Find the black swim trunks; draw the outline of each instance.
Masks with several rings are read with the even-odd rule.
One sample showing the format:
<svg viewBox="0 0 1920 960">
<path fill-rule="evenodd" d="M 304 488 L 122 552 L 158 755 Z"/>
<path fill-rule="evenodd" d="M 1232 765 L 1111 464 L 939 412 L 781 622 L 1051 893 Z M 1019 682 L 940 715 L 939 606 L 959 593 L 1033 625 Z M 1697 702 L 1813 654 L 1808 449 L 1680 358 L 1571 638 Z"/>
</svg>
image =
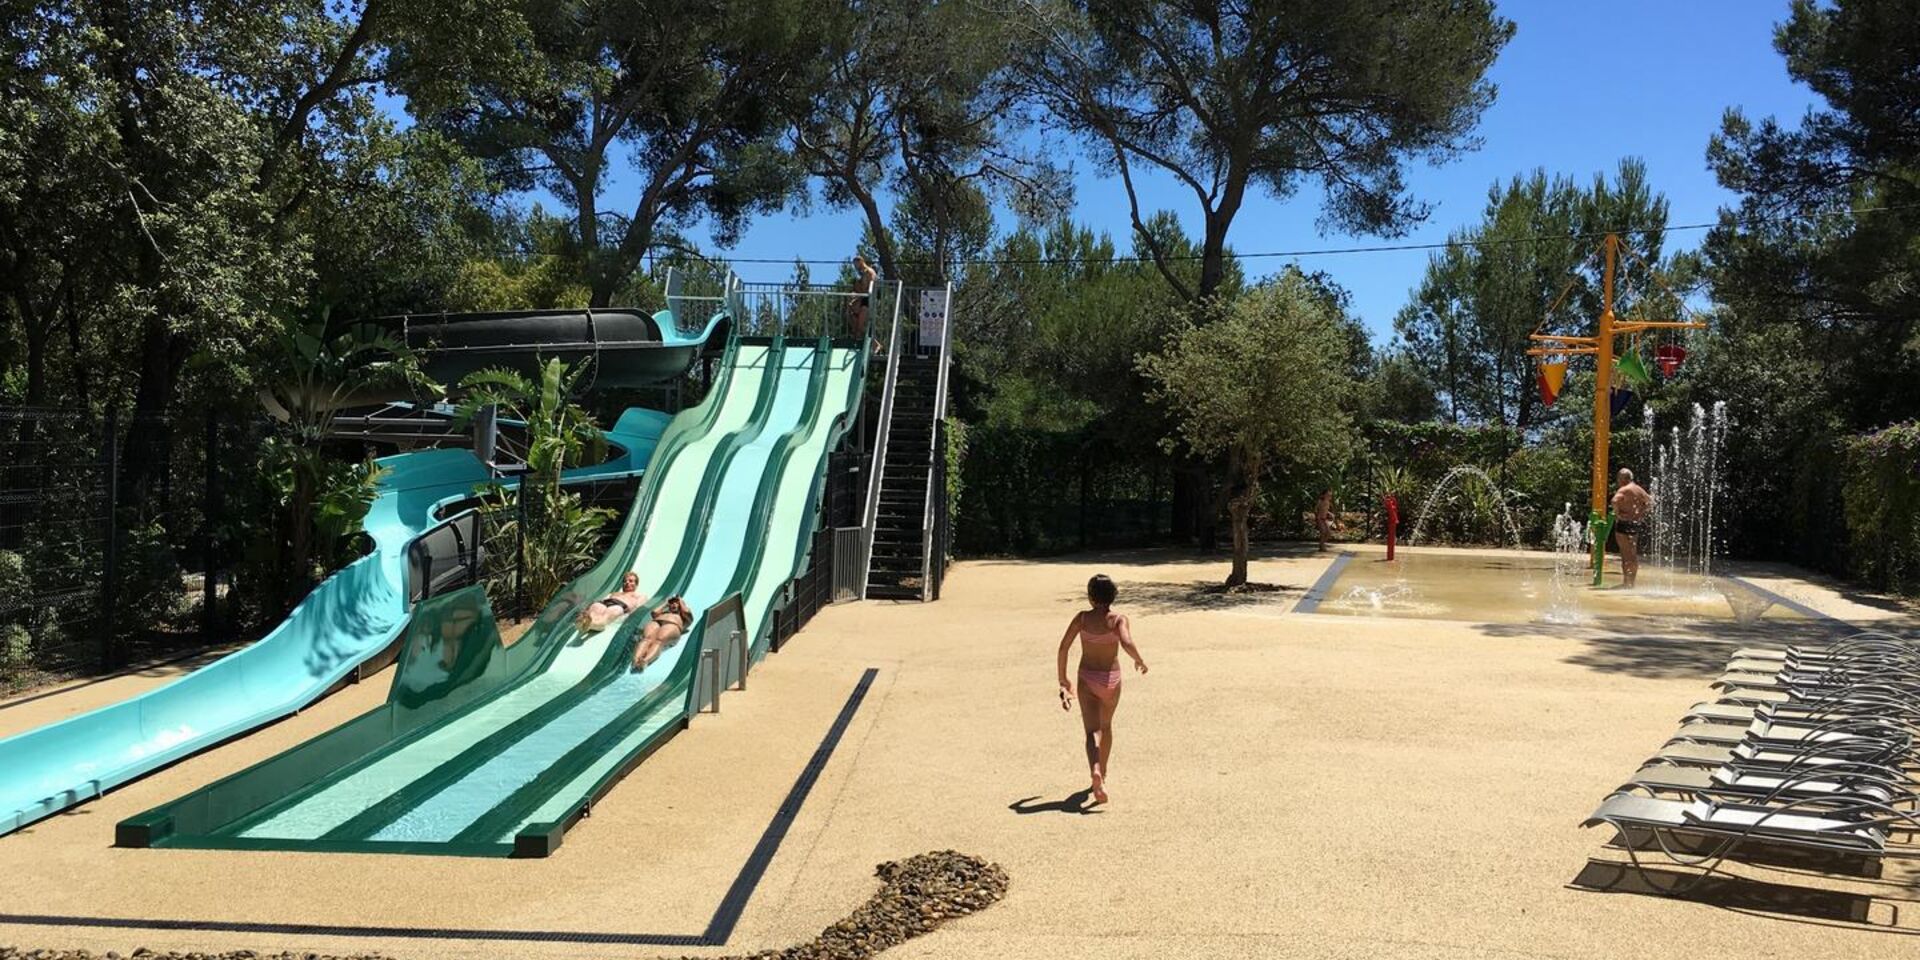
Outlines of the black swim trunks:
<svg viewBox="0 0 1920 960">
<path fill-rule="evenodd" d="M 1623 535 L 1632 540 L 1637 547 L 1644 546 L 1651 531 L 1649 521 L 1644 518 L 1636 520 L 1619 519 L 1614 522 L 1613 532 L 1616 536 Z"/>
</svg>

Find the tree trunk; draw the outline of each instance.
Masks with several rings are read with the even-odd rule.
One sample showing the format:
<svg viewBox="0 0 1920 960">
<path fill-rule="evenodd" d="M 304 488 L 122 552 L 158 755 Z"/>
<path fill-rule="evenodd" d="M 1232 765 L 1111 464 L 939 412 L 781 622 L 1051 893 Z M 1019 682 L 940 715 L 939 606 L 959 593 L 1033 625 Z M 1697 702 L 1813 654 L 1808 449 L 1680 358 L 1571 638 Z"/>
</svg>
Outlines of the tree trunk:
<svg viewBox="0 0 1920 960">
<path fill-rule="evenodd" d="M 641 256 L 651 247 L 652 223 L 642 223 L 638 218 L 629 226 L 626 238 L 615 252 L 608 256 L 589 256 L 588 269 L 591 288 L 590 306 L 596 309 L 608 308 L 622 280 L 637 267 Z"/>
<path fill-rule="evenodd" d="M 45 404 L 47 391 L 46 360 L 49 330 L 41 321 L 24 292 L 16 291 L 15 295 L 16 305 L 25 329 L 27 377 L 24 399 L 24 406 L 37 407 Z"/>
<path fill-rule="evenodd" d="M 303 451 L 296 455 L 307 461 L 296 466 L 294 473 L 294 485 L 289 505 L 291 517 L 290 544 L 291 588 L 287 600 L 289 607 L 306 594 L 312 583 L 313 525 L 313 501 L 317 494 L 312 474 L 320 453 Z"/>
<path fill-rule="evenodd" d="M 1232 568 L 1225 584 L 1230 587 L 1243 585 L 1248 582 L 1248 569 L 1250 556 L 1249 537 L 1249 518 L 1251 510 L 1251 497 L 1243 496 L 1234 498 L 1229 508 L 1232 532 Z"/>
<path fill-rule="evenodd" d="M 153 482 L 165 468 L 170 444 L 170 426 L 166 419 L 175 391 L 178 374 L 187 356 L 187 345 L 184 339 L 168 330 L 168 324 L 159 312 L 145 322 L 140 345 L 140 375 L 135 395 L 133 418 L 129 425 L 126 461 L 126 492 L 132 504 L 144 504 Z"/>
<path fill-rule="evenodd" d="M 1207 215 L 1203 241 L 1201 272 L 1197 292 L 1198 299 L 1204 301 L 1212 297 L 1224 281 L 1224 249 L 1231 216 L 1222 216 L 1218 211 Z"/>
<path fill-rule="evenodd" d="M 881 213 L 871 192 L 856 182 L 849 180 L 848 186 L 860 205 L 866 218 L 869 231 L 873 238 L 881 278 L 888 282 L 898 282 L 900 275 L 895 250 Z"/>
</svg>

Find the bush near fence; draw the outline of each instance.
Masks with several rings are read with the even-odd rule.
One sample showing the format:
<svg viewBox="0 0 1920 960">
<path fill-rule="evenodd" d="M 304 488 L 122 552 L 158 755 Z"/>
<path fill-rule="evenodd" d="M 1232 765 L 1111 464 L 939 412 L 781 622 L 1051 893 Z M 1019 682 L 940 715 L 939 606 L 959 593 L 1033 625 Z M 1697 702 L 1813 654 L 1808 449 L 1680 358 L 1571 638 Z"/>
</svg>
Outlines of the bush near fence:
<svg viewBox="0 0 1920 960">
<path fill-rule="evenodd" d="M 1920 421 L 1909 421 L 1850 438 L 1845 445 L 1845 472 L 1842 489 L 1851 573 L 1872 587 L 1910 594 L 1920 593 Z"/>
<path fill-rule="evenodd" d="M 1103 446 L 1087 433 L 971 423 L 964 428 L 964 456 L 960 458 L 957 490 L 965 490 L 965 506 L 953 515 L 955 555 L 1043 555 L 1077 550 L 1144 545 L 1161 541 L 1171 528 L 1171 471 L 1164 459 L 1144 462 L 1104 459 Z"/>
</svg>

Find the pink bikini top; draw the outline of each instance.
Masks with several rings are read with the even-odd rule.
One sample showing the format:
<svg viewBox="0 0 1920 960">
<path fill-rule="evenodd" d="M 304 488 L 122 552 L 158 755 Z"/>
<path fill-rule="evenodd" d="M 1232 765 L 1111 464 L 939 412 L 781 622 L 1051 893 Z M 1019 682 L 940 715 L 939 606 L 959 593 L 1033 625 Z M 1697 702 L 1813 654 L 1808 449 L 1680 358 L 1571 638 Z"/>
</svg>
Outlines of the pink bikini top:
<svg viewBox="0 0 1920 960">
<path fill-rule="evenodd" d="M 1119 640 L 1119 629 L 1117 625 L 1103 632 L 1094 632 L 1089 630 L 1083 625 L 1081 629 L 1081 638 L 1084 643 L 1096 642 L 1117 644 Z"/>
</svg>

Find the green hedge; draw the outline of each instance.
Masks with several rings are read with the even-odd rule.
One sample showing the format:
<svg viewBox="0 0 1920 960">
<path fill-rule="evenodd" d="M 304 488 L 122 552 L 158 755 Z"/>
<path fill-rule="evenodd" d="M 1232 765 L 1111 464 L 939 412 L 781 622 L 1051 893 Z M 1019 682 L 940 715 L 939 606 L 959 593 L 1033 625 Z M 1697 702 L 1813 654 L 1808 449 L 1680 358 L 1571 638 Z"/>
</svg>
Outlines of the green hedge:
<svg viewBox="0 0 1920 960">
<path fill-rule="evenodd" d="M 1912 594 L 1920 592 L 1920 421 L 1909 421 L 1850 438 L 1846 445 L 1846 469 L 1842 492 L 1848 537 L 1851 570 L 1855 576 L 1873 587 Z"/>
<path fill-rule="evenodd" d="M 1164 461 L 1145 461 L 1115 456 L 1109 445 L 1086 433 L 976 423 L 966 425 L 955 493 L 965 490 L 965 506 L 953 515 L 954 554 L 962 556 L 1048 554 L 1093 548 L 1143 545 L 1161 541 L 1171 528 L 1171 470 Z"/>
</svg>

